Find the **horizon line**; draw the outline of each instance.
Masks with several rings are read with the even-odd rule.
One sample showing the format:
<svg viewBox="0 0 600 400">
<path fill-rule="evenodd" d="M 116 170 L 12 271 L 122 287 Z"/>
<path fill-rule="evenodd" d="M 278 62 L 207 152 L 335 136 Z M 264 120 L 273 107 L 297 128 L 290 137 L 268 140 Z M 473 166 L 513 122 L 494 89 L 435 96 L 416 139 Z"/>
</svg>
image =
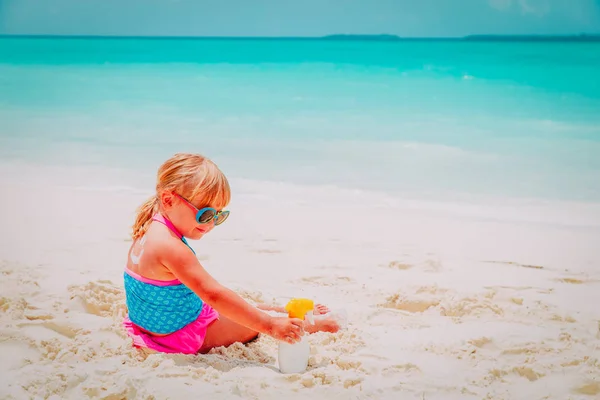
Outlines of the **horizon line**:
<svg viewBox="0 0 600 400">
<path fill-rule="evenodd" d="M 546 40 L 553 39 L 557 40 L 564 39 L 591 39 L 600 40 L 600 32 L 598 33 L 549 34 L 473 34 L 461 36 L 401 36 L 393 34 L 339 34 L 341 33 L 313 36 L 231 36 L 187 35 L 110 35 L 88 34 L 0 34 L 0 38 L 41 38 L 102 39 L 201 39 L 238 40 L 352 40 L 391 41 L 432 40 L 460 41 L 465 40 L 532 39 L 538 39 Z"/>
</svg>

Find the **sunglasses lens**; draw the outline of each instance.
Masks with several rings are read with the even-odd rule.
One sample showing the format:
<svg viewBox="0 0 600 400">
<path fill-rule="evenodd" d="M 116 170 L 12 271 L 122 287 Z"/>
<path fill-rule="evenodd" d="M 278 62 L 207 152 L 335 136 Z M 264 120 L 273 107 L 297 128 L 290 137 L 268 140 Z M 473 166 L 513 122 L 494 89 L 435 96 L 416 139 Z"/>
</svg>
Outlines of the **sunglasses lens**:
<svg viewBox="0 0 600 400">
<path fill-rule="evenodd" d="M 229 215 L 229 211 L 224 211 L 219 214 L 215 223 L 215 225 L 219 225 L 225 221 L 228 217 Z"/>
<path fill-rule="evenodd" d="M 211 210 L 205 210 L 198 218 L 198 222 L 202 224 L 207 223 L 208 223 L 213 219 L 215 215 L 215 211 Z"/>
</svg>

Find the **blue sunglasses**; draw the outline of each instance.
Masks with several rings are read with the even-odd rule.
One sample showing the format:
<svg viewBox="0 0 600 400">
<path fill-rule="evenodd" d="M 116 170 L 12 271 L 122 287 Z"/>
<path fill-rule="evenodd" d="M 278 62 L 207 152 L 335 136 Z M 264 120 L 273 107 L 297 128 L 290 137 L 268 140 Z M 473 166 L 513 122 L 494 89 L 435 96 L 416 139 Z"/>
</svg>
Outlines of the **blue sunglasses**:
<svg viewBox="0 0 600 400">
<path fill-rule="evenodd" d="M 193 205 L 190 201 L 180 195 L 176 193 L 174 194 L 185 201 L 192 209 L 196 211 L 196 215 L 195 217 L 198 224 L 205 224 L 209 223 L 214 219 L 215 226 L 223 223 L 228 217 L 230 212 L 227 210 L 222 211 L 218 211 L 211 207 L 206 207 L 199 209 Z"/>
</svg>

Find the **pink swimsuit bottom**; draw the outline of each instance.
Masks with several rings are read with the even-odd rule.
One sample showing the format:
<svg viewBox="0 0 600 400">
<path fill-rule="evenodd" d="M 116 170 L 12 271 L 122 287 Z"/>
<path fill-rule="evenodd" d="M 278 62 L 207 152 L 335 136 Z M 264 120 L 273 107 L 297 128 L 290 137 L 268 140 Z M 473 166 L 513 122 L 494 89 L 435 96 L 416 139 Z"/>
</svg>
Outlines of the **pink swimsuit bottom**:
<svg viewBox="0 0 600 400">
<path fill-rule="evenodd" d="M 123 325 L 128 334 L 132 338 L 134 347 L 145 347 L 159 352 L 170 353 L 175 353 L 194 354 L 198 353 L 202 346 L 205 338 L 208 326 L 213 322 L 219 318 L 218 312 L 205 302 L 202 307 L 202 310 L 197 319 L 184 327 L 170 334 L 158 336 L 146 332 L 136 325 L 126 316 L 123 321 Z M 127 269 L 125 272 L 134 278 L 145 283 L 162 286 L 181 284 L 178 280 L 168 281 L 159 281 L 145 278 Z"/>
</svg>

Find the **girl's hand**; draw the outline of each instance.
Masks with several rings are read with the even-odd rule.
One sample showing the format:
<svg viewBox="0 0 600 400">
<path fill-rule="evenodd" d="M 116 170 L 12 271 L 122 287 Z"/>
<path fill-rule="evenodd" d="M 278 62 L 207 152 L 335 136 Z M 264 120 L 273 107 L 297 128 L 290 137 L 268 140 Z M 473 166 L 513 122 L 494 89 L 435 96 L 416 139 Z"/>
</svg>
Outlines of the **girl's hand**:
<svg viewBox="0 0 600 400">
<path fill-rule="evenodd" d="M 277 340 L 284 341 L 291 344 L 298 342 L 303 334 L 303 327 L 304 325 L 302 320 L 296 318 L 282 317 L 273 317 L 271 321 L 271 325 L 267 333 L 268 334 Z"/>
</svg>

